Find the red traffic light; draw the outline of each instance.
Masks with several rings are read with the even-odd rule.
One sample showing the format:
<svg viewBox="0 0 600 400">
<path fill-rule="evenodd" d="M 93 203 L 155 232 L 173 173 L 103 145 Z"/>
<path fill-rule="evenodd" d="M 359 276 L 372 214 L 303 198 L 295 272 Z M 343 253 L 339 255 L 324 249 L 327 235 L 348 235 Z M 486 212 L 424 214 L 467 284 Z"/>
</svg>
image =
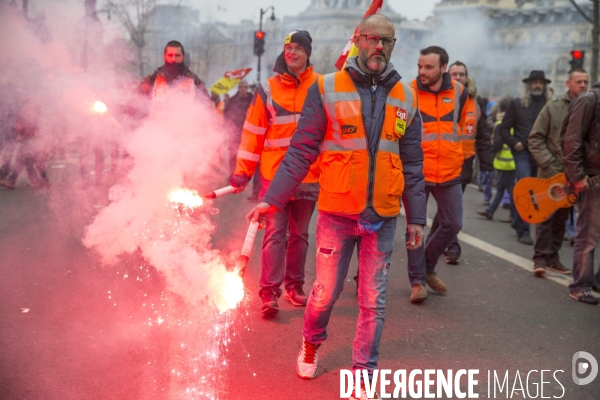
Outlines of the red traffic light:
<svg viewBox="0 0 600 400">
<path fill-rule="evenodd" d="M 581 59 L 583 57 L 583 53 L 579 50 L 573 50 L 571 53 L 573 58 L 576 59 Z"/>
<path fill-rule="evenodd" d="M 264 39 L 265 35 L 265 32 L 260 30 L 255 32 L 255 37 L 258 39 Z"/>
</svg>

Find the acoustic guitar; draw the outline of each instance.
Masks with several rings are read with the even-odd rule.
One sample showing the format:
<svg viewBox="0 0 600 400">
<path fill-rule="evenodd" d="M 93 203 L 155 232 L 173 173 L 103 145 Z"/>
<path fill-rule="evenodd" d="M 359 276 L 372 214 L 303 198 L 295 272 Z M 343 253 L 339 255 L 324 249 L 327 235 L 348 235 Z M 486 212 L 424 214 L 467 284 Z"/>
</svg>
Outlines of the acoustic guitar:
<svg viewBox="0 0 600 400">
<path fill-rule="evenodd" d="M 564 208 L 573 206 L 578 198 L 578 194 L 572 186 L 568 185 L 565 173 L 559 173 L 550 178 L 546 179 L 530 177 L 524 178 L 517 182 L 513 190 L 513 200 L 517 211 L 524 221 L 533 224 L 538 224 L 547 220 L 559 208 Z M 588 177 L 588 185 L 592 186 L 600 183 L 600 175 L 593 177 Z"/>
</svg>

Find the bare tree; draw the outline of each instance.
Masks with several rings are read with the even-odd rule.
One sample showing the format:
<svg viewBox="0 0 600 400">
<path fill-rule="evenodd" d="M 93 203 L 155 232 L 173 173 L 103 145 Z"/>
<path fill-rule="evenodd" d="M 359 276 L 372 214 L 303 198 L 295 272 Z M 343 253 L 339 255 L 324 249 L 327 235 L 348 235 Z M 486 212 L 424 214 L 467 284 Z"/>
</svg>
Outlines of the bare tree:
<svg viewBox="0 0 600 400">
<path fill-rule="evenodd" d="M 156 4 L 157 0 L 110 0 L 107 4 L 107 9 L 118 19 L 128 32 L 132 41 L 136 48 L 140 74 L 144 76 L 144 70 L 143 49 L 146 44 L 145 36 L 149 25 L 152 14 Z"/>
</svg>

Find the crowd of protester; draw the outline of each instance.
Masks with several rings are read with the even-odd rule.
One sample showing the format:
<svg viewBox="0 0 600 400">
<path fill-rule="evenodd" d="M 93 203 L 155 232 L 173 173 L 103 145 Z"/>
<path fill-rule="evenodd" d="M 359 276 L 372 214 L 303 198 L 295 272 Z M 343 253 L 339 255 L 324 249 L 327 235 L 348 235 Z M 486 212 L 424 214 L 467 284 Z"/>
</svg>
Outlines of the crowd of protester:
<svg viewBox="0 0 600 400">
<path fill-rule="evenodd" d="M 383 327 L 386 289 L 401 199 L 407 214 L 406 236 L 411 303 L 418 304 L 427 299 L 427 287 L 442 295 L 449 290 L 435 269 L 441 256 L 449 264 L 459 264 L 462 250 L 457 236 L 463 225 L 463 192 L 476 175 L 486 207 L 475 212 L 492 221 L 499 207 L 509 209 L 510 216 L 499 220 L 511 224 L 519 243 L 534 247 L 532 272 L 539 277 L 548 272 L 573 276 L 569 296 L 582 303 L 599 304 L 592 291 L 600 292 L 600 273 L 594 274 L 593 255 L 600 236 L 600 189 L 589 180 L 599 172 L 598 158 L 598 90 L 589 91 L 589 76 L 582 68 L 570 71 L 564 95 L 553 100 L 544 71 L 534 70 L 523 80 L 523 93 L 516 97 L 502 97 L 490 109 L 487 99 L 481 98 L 464 62 L 453 61 L 442 47 L 432 46 L 422 49 L 417 63 L 418 75 L 414 81 L 405 83 L 389 61 L 395 43 L 393 23 L 383 15 L 375 15 L 362 20 L 353 39 L 359 56 L 349 57 L 342 72 L 322 76 L 311 65 L 312 39 L 308 31 L 293 31 L 286 37 L 281 53 L 275 62 L 274 75 L 251 91 L 247 81 L 241 80 L 233 97 L 209 93 L 204 84 L 184 63 L 185 51 L 181 42 L 171 41 L 164 48 L 164 65 L 142 81 L 139 91 L 156 103 L 169 91 L 179 91 L 211 106 L 225 128 L 228 146 L 224 162 L 230 170 L 230 183 L 240 193 L 254 177 L 253 198 L 261 202 L 248 214 L 265 228 L 260 282 L 261 312 L 267 316 L 279 312 L 278 298 L 282 296 L 293 305 L 306 308 L 303 330 L 304 338 L 297 361 L 298 375 L 309 380 L 318 374 L 318 349 L 327 337 L 327 326 L 333 307 L 340 294 L 354 248 L 358 244 L 359 271 L 356 278 L 360 312 L 353 352 L 353 369 L 377 369 L 378 349 Z M 15 107 L 3 107 L 2 124 L 3 134 L 0 185 L 13 190 L 22 171 L 26 170 L 31 187 L 40 190 L 51 187 L 47 171 L 49 153 L 37 143 L 36 103 L 26 98 Z M 572 207 L 559 209 L 546 221 L 536 226 L 533 240 L 530 225 L 517 213 L 512 194 L 516 182 L 526 177 L 550 178 L 565 171 L 568 183 L 578 191 L 577 214 Z M 308 225 L 318 205 L 316 279 L 309 296 L 304 293 L 304 272 L 309 240 Z M 437 203 L 437 211 L 427 238 L 424 234 L 427 201 L 431 194 Z M 565 237 L 574 246 L 572 269 L 561 262 L 558 255 Z M 118 153 L 106 154 L 103 148 L 95 148 L 97 179 L 102 172 L 105 157 L 118 158 Z M 352 398 L 366 398 L 364 392 L 354 393 Z"/>
</svg>

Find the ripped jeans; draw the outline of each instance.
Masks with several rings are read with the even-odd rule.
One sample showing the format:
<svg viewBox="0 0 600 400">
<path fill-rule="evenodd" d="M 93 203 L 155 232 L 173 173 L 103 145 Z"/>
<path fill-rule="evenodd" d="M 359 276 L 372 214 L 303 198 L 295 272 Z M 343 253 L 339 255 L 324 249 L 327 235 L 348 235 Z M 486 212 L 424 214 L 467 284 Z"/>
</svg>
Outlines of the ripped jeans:
<svg viewBox="0 0 600 400">
<path fill-rule="evenodd" d="M 321 344 L 327 337 L 327 326 L 335 303 L 341 294 L 348 271 L 351 258 L 356 244 L 358 250 L 359 270 L 358 301 L 359 312 L 352 354 L 353 365 L 352 370 L 367 369 L 370 375 L 377 366 L 380 342 L 384 325 L 385 313 L 385 297 L 396 228 L 396 217 L 386 219 L 380 229 L 375 232 L 360 229 L 358 221 L 329 213 L 319 212 L 317 220 L 316 242 L 317 246 L 316 265 L 316 279 L 309 297 L 304 316 L 303 335 L 306 341 L 313 344 Z"/>
</svg>

